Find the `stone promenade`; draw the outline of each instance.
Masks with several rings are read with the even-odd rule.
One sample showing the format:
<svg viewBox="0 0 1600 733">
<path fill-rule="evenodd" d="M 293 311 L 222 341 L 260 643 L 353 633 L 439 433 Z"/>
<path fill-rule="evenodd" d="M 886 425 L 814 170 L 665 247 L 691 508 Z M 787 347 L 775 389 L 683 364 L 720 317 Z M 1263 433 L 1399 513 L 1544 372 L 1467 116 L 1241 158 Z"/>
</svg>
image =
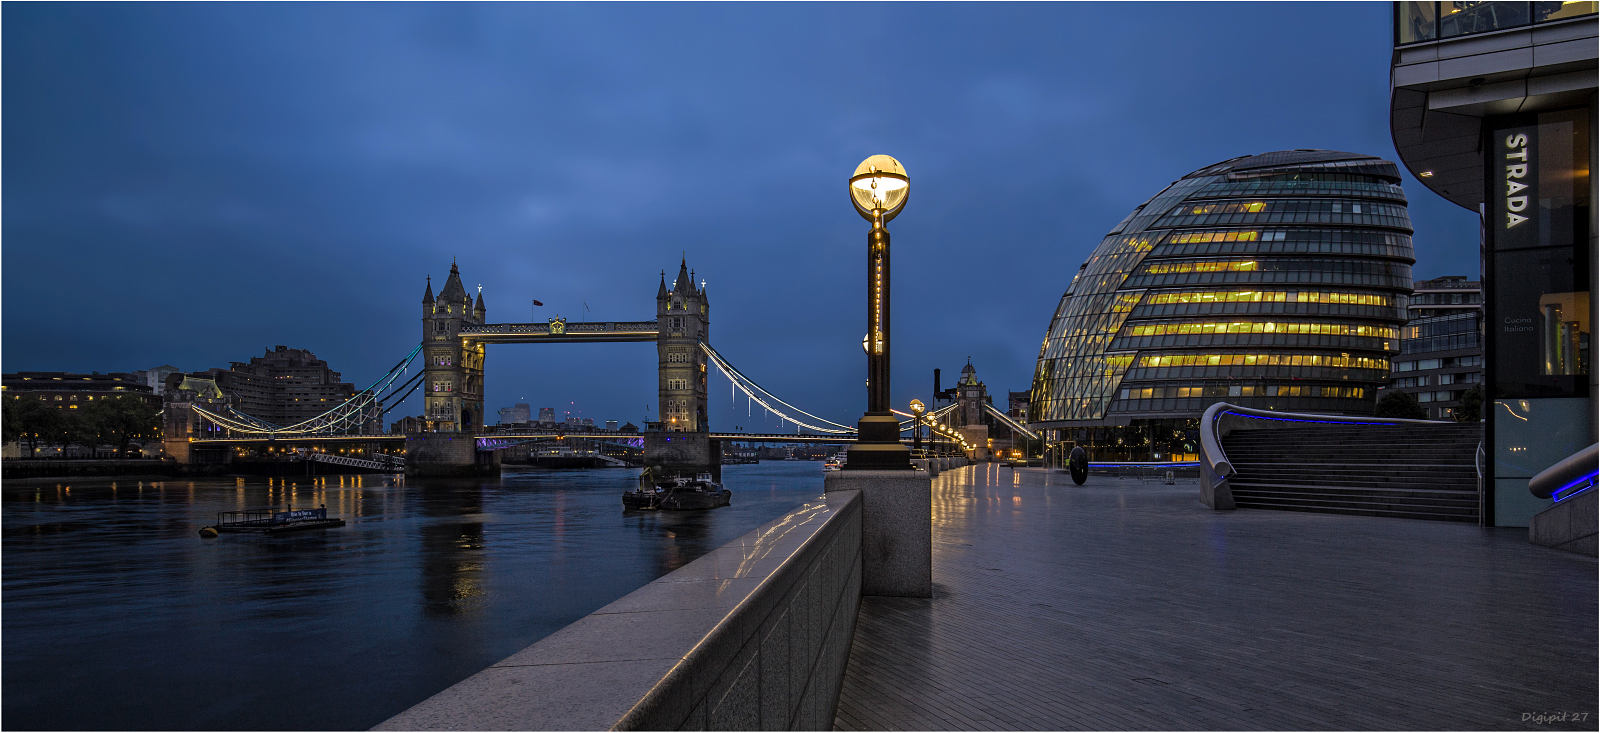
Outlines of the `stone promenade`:
<svg viewBox="0 0 1600 733">
<path fill-rule="evenodd" d="M 845 730 L 1052 729 L 1141 730 L 1481 730 L 1597 730 L 1597 567 L 1594 559 L 1527 544 L 1525 529 L 1484 529 L 1448 523 L 1259 510 L 1212 512 L 1199 503 L 1196 484 L 1165 485 L 1098 477 L 1079 488 L 1064 474 L 981 465 L 942 473 L 933 486 L 935 599 L 864 598 L 834 726 Z M 1567 719 L 1542 724 L 1526 715 L 1564 715 Z"/>
</svg>

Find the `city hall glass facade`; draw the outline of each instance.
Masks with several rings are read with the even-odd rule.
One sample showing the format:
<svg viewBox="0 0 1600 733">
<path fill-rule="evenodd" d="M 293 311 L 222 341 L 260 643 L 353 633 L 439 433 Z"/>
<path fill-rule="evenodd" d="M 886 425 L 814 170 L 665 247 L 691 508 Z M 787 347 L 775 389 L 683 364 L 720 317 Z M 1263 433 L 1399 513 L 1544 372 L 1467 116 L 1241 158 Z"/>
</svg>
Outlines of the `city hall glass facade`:
<svg viewBox="0 0 1600 733">
<path fill-rule="evenodd" d="M 1106 236 L 1072 281 L 1051 319 L 1034 374 L 1030 426 L 1046 431 L 1047 458 L 1056 462 L 1073 444 L 1086 447 L 1095 461 L 1195 460 L 1198 452 L 1197 420 L 1209 405 L 1221 401 L 1256 408 L 1301 412 L 1371 414 L 1377 388 L 1386 384 L 1411 290 L 1412 232 L 1396 165 L 1376 157 L 1331 151 L 1295 150 L 1243 157 L 1204 168 L 1179 180 L 1133 211 Z"/>
</svg>

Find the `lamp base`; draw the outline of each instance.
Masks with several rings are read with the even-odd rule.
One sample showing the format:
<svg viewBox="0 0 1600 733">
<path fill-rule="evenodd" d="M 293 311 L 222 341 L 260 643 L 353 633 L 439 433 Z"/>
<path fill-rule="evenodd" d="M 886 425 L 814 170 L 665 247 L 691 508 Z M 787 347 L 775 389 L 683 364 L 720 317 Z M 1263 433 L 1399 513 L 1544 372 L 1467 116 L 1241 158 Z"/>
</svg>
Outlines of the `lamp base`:
<svg viewBox="0 0 1600 733">
<path fill-rule="evenodd" d="M 899 440 L 899 421 L 893 414 L 877 415 L 869 413 L 858 421 L 858 441 L 850 447 L 844 470 L 914 470 L 910 461 L 910 452 Z"/>
</svg>

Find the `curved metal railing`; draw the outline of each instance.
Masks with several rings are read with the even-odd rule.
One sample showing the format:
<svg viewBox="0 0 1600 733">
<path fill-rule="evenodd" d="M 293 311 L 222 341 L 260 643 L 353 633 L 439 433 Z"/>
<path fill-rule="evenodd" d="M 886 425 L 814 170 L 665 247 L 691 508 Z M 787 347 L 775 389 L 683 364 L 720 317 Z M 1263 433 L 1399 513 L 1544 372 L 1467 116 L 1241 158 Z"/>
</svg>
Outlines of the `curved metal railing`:
<svg viewBox="0 0 1600 733">
<path fill-rule="evenodd" d="M 1528 486 L 1530 493 L 1539 498 L 1550 498 L 1558 502 L 1593 488 L 1596 484 L 1598 470 L 1596 461 L 1600 459 L 1600 443 L 1596 443 L 1566 458 L 1536 475 L 1530 480 Z"/>
</svg>

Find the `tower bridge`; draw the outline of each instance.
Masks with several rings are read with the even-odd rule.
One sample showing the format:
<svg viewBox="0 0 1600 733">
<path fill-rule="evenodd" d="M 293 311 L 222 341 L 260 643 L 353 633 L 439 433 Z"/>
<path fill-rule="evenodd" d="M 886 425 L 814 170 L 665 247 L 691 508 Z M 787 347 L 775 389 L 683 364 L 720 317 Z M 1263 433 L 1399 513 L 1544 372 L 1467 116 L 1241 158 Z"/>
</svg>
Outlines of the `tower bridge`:
<svg viewBox="0 0 1600 733">
<path fill-rule="evenodd" d="M 855 443 L 856 428 L 811 415 L 766 390 L 729 363 L 710 346 L 710 303 L 705 285 L 697 285 L 685 258 L 670 286 L 662 271 L 652 320 L 573 322 L 557 317 L 542 323 L 490 323 L 483 292 L 468 293 L 455 262 L 437 295 L 428 277 L 421 301 L 421 342 L 386 374 L 353 398 L 317 417 L 289 426 L 278 426 L 235 410 L 231 399 L 206 380 L 188 380 L 165 398 L 166 453 L 181 463 L 231 462 L 235 456 L 273 446 L 306 446 L 305 450 L 358 450 L 362 453 L 405 453 L 408 474 L 486 473 L 499 470 L 499 450 L 534 438 L 499 433 L 486 435 L 485 366 L 490 344 L 654 342 L 656 346 L 658 417 L 639 439 L 647 464 L 663 466 L 669 473 L 720 472 L 720 442 L 817 442 L 843 444 Z M 795 434 L 712 433 L 707 421 L 708 376 L 714 367 L 753 403 L 797 426 Z M 383 417 L 420 389 L 423 393 L 423 431 L 404 435 L 381 434 Z M 952 417 L 948 409 L 920 417 L 931 426 Z M 902 431 L 911 429 L 912 419 L 901 423 Z"/>
<path fill-rule="evenodd" d="M 709 305 L 705 287 L 696 287 L 685 259 L 669 289 L 663 271 L 656 298 L 656 314 L 653 320 L 572 323 L 562 318 L 549 318 L 546 323 L 489 323 L 482 290 L 473 298 L 462 282 L 457 264 L 452 263 L 449 276 L 436 297 L 429 278 L 422 301 L 422 343 L 425 375 L 421 383 L 425 394 L 424 416 L 427 433 L 479 432 L 485 428 L 484 367 L 489 344 L 655 342 L 657 347 L 660 430 L 699 433 L 706 422 L 706 359 L 697 345 L 709 339 Z"/>
</svg>

